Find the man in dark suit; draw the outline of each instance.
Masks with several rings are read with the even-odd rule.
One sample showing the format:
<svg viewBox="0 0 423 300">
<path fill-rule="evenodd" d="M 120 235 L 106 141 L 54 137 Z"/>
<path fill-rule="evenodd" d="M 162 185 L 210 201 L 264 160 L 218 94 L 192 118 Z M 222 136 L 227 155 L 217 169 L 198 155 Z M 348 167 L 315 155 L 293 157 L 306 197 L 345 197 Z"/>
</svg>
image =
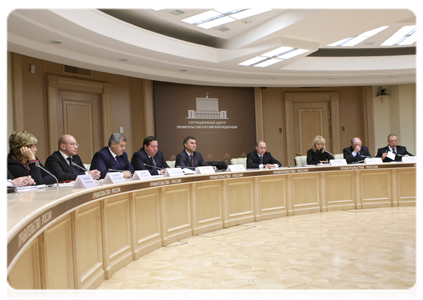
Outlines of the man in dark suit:
<svg viewBox="0 0 423 300">
<path fill-rule="evenodd" d="M 127 155 L 125 152 L 126 141 L 126 137 L 122 134 L 118 133 L 113 133 L 109 139 L 108 145 L 95 153 L 92 159 L 90 170 L 98 169 L 101 173 L 100 178 L 104 179 L 108 172 L 114 172 L 118 171 L 122 172 L 124 178 L 128 178 L 132 176 L 134 169 L 128 160 Z"/>
<path fill-rule="evenodd" d="M 346 160 L 348 164 L 362 162 L 365 158 L 370 157 L 372 157 L 369 152 L 368 148 L 366 146 L 362 146 L 362 142 L 360 138 L 356 137 L 351 140 L 351 146 L 343 149 L 343 155 Z"/>
<path fill-rule="evenodd" d="M 401 161 L 403 156 L 413 156 L 412 154 L 407 151 L 406 147 L 401 146 L 397 145 L 398 143 L 398 139 L 396 135 L 397 134 L 389 134 L 388 137 L 388 141 L 387 139 L 388 144 L 386 147 L 380 148 L 378 150 L 376 157 L 381 157 L 383 161 L 384 162 Z M 396 155 L 394 159 L 387 157 L 388 156 L 388 152 L 391 152 Z"/>
<path fill-rule="evenodd" d="M 261 141 L 256 144 L 256 150 L 251 152 L 247 155 L 247 169 L 258 168 L 269 168 L 281 167 L 281 163 L 279 161 L 272 157 L 270 152 L 266 152 L 266 143 L 263 141 Z"/>
<path fill-rule="evenodd" d="M 148 170 L 151 175 L 160 175 L 165 172 L 165 168 L 169 168 L 161 152 L 162 151 L 158 151 L 158 142 L 156 138 L 152 136 L 149 136 L 144 139 L 143 144 L 143 148 L 133 154 L 131 161 L 131 163 L 135 170 Z"/>
<path fill-rule="evenodd" d="M 195 152 L 196 148 L 196 141 L 194 137 L 186 137 L 183 143 L 184 147 L 183 151 L 177 155 L 175 163 L 175 167 L 188 168 L 195 171 L 195 167 L 202 166 L 208 166 L 208 165 L 203 159 L 201 153 L 197 152 Z M 216 169 L 215 165 L 213 168 Z"/>
<path fill-rule="evenodd" d="M 90 174 L 94 179 L 98 179 L 100 176 L 100 171 L 96 170 L 88 171 L 84 166 L 77 152 L 79 145 L 74 137 L 67 134 L 60 137 L 58 143 L 58 151 L 53 152 L 46 160 L 45 165 L 57 178 L 59 182 L 64 181 L 75 180 L 79 174 L 80 175 Z"/>
</svg>

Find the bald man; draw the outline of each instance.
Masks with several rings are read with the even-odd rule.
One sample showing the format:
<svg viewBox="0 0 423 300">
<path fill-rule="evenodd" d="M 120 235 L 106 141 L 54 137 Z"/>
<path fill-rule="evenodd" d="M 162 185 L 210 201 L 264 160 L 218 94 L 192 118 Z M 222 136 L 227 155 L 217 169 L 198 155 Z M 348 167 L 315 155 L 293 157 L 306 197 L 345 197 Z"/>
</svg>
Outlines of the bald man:
<svg viewBox="0 0 423 300">
<path fill-rule="evenodd" d="M 89 174 L 95 179 L 100 179 L 100 171 L 96 170 L 87 171 L 84 166 L 79 156 L 77 153 L 79 146 L 75 138 L 71 135 L 66 134 L 61 136 L 58 142 L 58 151 L 53 152 L 46 160 L 45 165 L 57 178 L 59 182 L 64 181 L 71 181 L 76 179 L 78 175 L 82 175 Z"/>
</svg>

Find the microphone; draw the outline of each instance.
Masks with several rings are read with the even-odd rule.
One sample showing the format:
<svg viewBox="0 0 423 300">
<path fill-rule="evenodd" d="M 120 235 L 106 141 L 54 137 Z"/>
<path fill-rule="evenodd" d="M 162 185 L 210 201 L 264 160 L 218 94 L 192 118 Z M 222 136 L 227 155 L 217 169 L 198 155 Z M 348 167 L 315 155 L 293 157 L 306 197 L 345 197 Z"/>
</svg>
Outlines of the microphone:
<svg viewBox="0 0 423 300">
<path fill-rule="evenodd" d="M 326 150 L 324 150 L 325 152 L 329 154 L 334 158 L 334 155 L 328 151 Z"/>
<path fill-rule="evenodd" d="M 123 172 L 127 170 L 123 170 L 113 169 L 109 168 L 108 171 L 117 172 Z"/>
<path fill-rule="evenodd" d="M 84 168 L 78 165 L 72 161 L 71 163 L 72 165 L 77 167 L 85 171 L 89 171 L 84 167 Z"/>
<path fill-rule="evenodd" d="M 47 173 L 53 177 L 54 177 L 55 181 L 56 179 L 57 187 L 59 187 L 59 183 L 57 177 L 55 176 L 50 172 L 46 169 L 42 167 L 41 166 L 39 162 L 35 162 L 35 165 L 46 172 Z"/>
<path fill-rule="evenodd" d="M 158 169 L 160 170 L 163 169 L 163 168 L 151 165 L 149 165 L 145 163 L 142 164 L 145 166 L 146 166 Z"/>
</svg>

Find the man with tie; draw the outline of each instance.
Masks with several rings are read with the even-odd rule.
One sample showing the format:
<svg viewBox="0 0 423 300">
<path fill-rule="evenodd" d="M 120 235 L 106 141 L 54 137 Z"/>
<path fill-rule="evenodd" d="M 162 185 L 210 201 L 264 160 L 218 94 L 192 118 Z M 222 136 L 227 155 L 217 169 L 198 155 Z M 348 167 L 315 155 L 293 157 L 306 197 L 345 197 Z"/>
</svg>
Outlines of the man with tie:
<svg viewBox="0 0 423 300">
<path fill-rule="evenodd" d="M 47 159 L 45 163 L 46 168 L 52 172 L 57 178 L 59 182 L 64 181 L 75 180 L 78 175 L 82 175 L 89 174 L 95 179 L 99 179 L 100 175 L 100 171 L 95 169 L 90 171 L 86 170 L 79 156 L 77 153 L 79 146 L 75 139 L 72 135 L 66 134 L 59 138 L 58 145 L 58 151 L 53 152 Z"/>
<path fill-rule="evenodd" d="M 133 154 L 131 161 L 131 163 L 135 170 L 148 170 L 151 175 L 160 175 L 165 172 L 165 168 L 169 168 L 165 160 L 161 151 L 158 151 L 158 142 L 156 138 L 152 136 L 149 136 L 144 139 L 143 144 L 143 148 Z"/>
<path fill-rule="evenodd" d="M 194 137 L 186 137 L 183 142 L 184 148 L 182 152 L 178 154 L 176 158 L 175 165 L 176 167 L 187 168 L 192 169 L 190 170 L 195 170 L 195 167 L 202 166 L 208 166 L 208 165 L 203 159 L 201 153 L 195 151 L 197 146 L 196 141 Z M 216 169 L 215 165 L 213 168 Z"/>
<path fill-rule="evenodd" d="M 376 157 L 381 157 L 383 161 L 384 162 L 401 161 L 403 156 L 413 156 L 412 154 L 407 151 L 406 147 L 397 145 L 398 143 L 398 139 L 396 134 L 389 134 L 388 137 L 388 141 L 387 139 L 388 144 L 386 147 L 380 148 L 378 150 Z M 389 152 L 395 155 L 395 158 L 393 158 L 387 157 Z"/>
<path fill-rule="evenodd" d="M 281 167 L 281 163 L 277 160 L 273 158 L 270 152 L 266 152 L 266 143 L 263 141 L 259 141 L 256 145 L 256 150 L 251 152 L 247 155 L 247 169 L 262 168 L 267 168 L 269 169 L 277 167 Z"/>
<path fill-rule="evenodd" d="M 351 141 L 351 146 L 343 149 L 343 155 L 348 164 L 362 162 L 364 159 L 368 157 L 372 157 L 369 152 L 368 148 L 366 146 L 362 146 L 362 142 L 360 138 L 358 137 L 354 137 Z"/>
<path fill-rule="evenodd" d="M 122 172 L 124 178 L 128 178 L 132 176 L 134 169 L 128 160 L 127 155 L 125 152 L 126 138 L 123 134 L 119 133 L 113 133 L 109 139 L 108 145 L 95 153 L 92 159 L 90 170 L 97 169 L 101 172 L 101 179 L 105 178 L 106 174 L 109 172 L 114 172 L 118 171 Z"/>
</svg>

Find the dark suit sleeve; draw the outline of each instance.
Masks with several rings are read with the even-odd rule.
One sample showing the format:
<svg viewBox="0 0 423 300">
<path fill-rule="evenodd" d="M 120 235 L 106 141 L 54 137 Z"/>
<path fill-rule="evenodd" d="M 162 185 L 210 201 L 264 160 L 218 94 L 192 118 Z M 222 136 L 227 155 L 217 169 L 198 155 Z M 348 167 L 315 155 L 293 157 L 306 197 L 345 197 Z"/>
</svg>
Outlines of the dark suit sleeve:
<svg viewBox="0 0 423 300">
<path fill-rule="evenodd" d="M 175 163 L 175 167 L 182 167 L 180 168 L 188 167 L 192 167 L 188 165 L 187 165 L 184 159 L 184 155 L 186 155 L 182 152 L 177 155 Z"/>
<path fill-rule="evenodd" d="M 250 152 L 247 156 L 247 169 L 259 168 L 260 163 L 259 165 L 255 160 L 255 156 L 254 158 L 255 152 Z"/>
<path fill-rule="evenodd" d="M 125 168 L 123 169 L 128 170 L 133 174 L 135 171 L 135 170 L 131 163 L 129 162 L 128 157 L 126 151 L 125 153 L 124 151 L 123 156 L 125 160 Z"/>
<path fill-rule="evenodd" d="M 345 160 L 346 158 L 347 163 L 349 164 L 355 161 L 356 161 L 356 159 L 352 154 L 351 147 L 348 147 L 343 149 L 343 155 Z"/>
<path fill-rule="evenodd" d="M 195 152 L 195 153 L 194 157 L 198 157 L 196 158 L 197 164 L 195 165 L 200 166 L 209 166 L 204 160 L 202 157 L 201 153 Z"/>
<path fill-rule="evenodd" d="M 270 152 L 266 152 L 265 155 L 270 157 L 270 161 L 266 163 L 274 164 L 278 165 L 280 168 L 282 164 L 272 156 Z"/>
<path fill-rule="evenodd" d="M 9 170 L 7 170 L 7 179 L 9 180 L 10 179 L 11 180 L 16 178 L 11 174 Z"/>
<path fill-rule="evenodd" d="M 61 162 L 59 158 L 56 155 L 52 154 L 47 159 L 45 164 L 47 169 L 56 176 L 59 182 L 63 181 L 74 180 L 76 179 L 77 175 L 69 172 L 64 164 L 68 165 L 65 161 Z"/>
<path fill-rule="evenodd" d="M 100 177 L 100 179 L 104 179 L 106 175 L 108 172 L 107 162 L 105 158 L 100 152 L 96 152 L 93 157 L 91 162 L 90 169 L 91 170 L 92 170 L 96 169 L 101 172 Z"/>
<path fill-rule="evenodd" d="M 134 170 L 146 170 L 146 167 L 142 164 L 145 163 L 142 158 L 139 152 L 140 151 L 138 151 L 134 153 L 132 158 L 131 161 L 131 165 L 133 166 Z"/>
</svg>

